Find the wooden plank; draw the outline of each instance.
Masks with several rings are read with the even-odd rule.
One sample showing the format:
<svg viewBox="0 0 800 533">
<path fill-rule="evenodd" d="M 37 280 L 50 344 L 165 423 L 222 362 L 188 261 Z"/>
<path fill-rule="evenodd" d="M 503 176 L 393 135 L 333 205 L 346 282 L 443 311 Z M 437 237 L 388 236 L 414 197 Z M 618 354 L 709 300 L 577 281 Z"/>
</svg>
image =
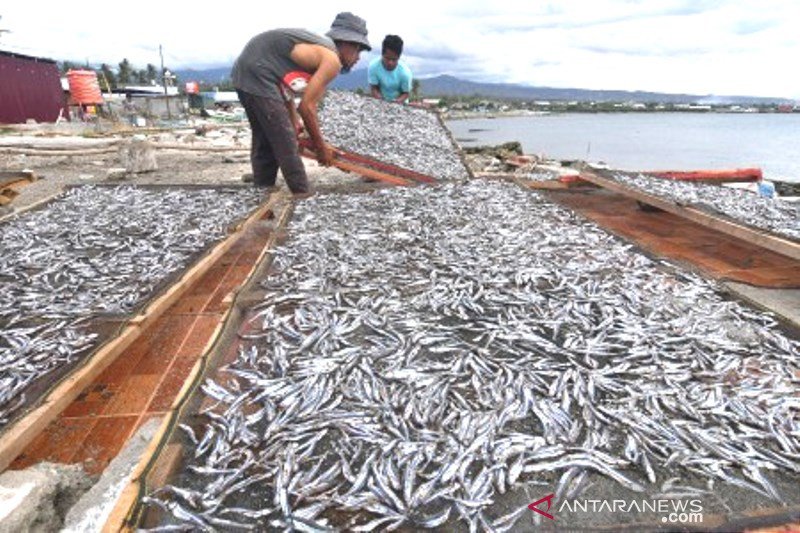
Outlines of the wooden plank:
<svg viewBox="0 0 800 533">
<path fill-rule="evenodd" d="M 757 182 L 763 180 L 763 174 L 760 168 L 743 168 L 741 169 L 716 170 L 676 171 L 646 171 L 645 173 L 664 179 L 683 181 L 720 183 L 725 182 Z"/>
<path fill-rule="evenodd" d="M 37 178 L 33 171 L 27 170 L 22 170 L 20 171 L 0 171 L 0 189 L 23 183 L 28 183 L 36 181 Z"/>
<path fill-rule="evenodd" d="M 335 149 L 336 157 L 360 165 L 373 168 L 380 171 L 396 176 L 409 179 L 423 183 L 436 183 L 439 181 L 430 176 L 419 173 L 415 171 L 378 161 L 367 157 L 352 153 L 343 151 L 339 149 Z"/>
<path fill-rule="evenodd" d="M 108 342 L 93 355 L 85 364 L 56 386 L 37 407 L 5 430 L 0 437 L 0 471 L 4 471 L 35 437 L 40 433 L 98 376 L 123 352 L 138 338 L 146 327 L 156 320 L 181 296 L 191 288 L 192 284 L 210 270 L 216 262 L 237 240 L 244 228 L 257 222 L 270 207 L 275 200 L 273 196 L 242 224 L 240 231 L 221 242 L 206 256 L 186 272 L 176 284 L 145 308 L 141 314 L 130 320 L 118 336 Z"/>
<path fill-rule="evenodd" d="M 207 357 L 225 326 L 231 308 L 229 305 L 222 314 L 214 331 L 208 340 L 199 358 L 188 375 L 180 391 L 173 402 L 164 422 L 154 437 L 132 473 L 128 486 L 123 490 L 103 528 L 104 532 L 127 530 L 133 526 L 128 523 L 133 517 L 131 515 L 138 500 L 140 491 L 145 481 L 163 485 L 176 465 L 174 458 L 176 451 L 180 452 L 180 445 L 167 445 L 160 453 L 162 441 L 167 438 L 174 422 L 180 415 L 180 410 L 186 397 L 193 392 L 196 380 L 205 370 Z M 243 284 L 251 279 L 264 257 L 274 245 L 278 237 L 279 230 L 285 226 L 292 212 L 291 205 L 286 204 L 277 218 L 275 229 L 265 243 L 258 256 L 244 280 Z M 155 465 L 151 470 L 150 464 Z"/>
<path fill-rule="evenodd" d="M 11 213 L 6 215 L 0 216 L 0 223 L 15 216 L 21 215 L 22 213 L 30 211 L 55 199 L 59 195 L 63 192 L 63 187 L 61 187 L 53 194 L 47 197 L 33 203 L 22 208 L 17 209 Z"/>
<path fill-rule="evenodd" d="M 375 169 L 340 159 L 334 158 L 332 166 L 348 172 L 352 172 L 368 178 L 374 179 L 396 185 L 408 186 L 414 184 L 411 181 L 379 171 Z M 316 160 L 316 154 L 310 150 L 304 148 L 301 152 L 303 156 Z"/>
<path fill-rule="evenodd" d="M 679 206 L 673 202 L 659 198 L 639 190 L 621 184 L 613 180 L 599 176 L 591 172 L 585 171 L 580 174 L 582 179 L 647 204 L 690 220 L 697 223 L 794 259 L 800 259 L 800 244 L 788 240 L 762 230 L 758 230 L 740 225 L 720 218 L 695 208 Z"/>
<path fill-rule="evenodd" d="M 513 182 L 523 187 L 538 190 L 566 190 L 578 187 L 594 187 L 595 185 L 580 179 L 575 179 L 565 180 L 564 177 L 572 177 L 570 176 L 554 176 L 553 179 L 544 181 L 528 180 L 514 173 L 492 172 L 479 172 L 475 174 L 477 178 L 501 179 Z"/>
<path fill-rule="evenodd" d="M 5 188 L 1 190 L 0 191 L 0 195 L 7 197 L 10 201 L 17 197 L 21 193 L 15 189 L 8 187 L 10 188 Z"/>
<path fill-rule="evenodd" d="M 21 155 L 34 156 L 82 156 L 97 155 L 111 153 L 118 151 L 118 147 L 114 146 L 103 148 L 92 148 L 82 149 L 78 148 L 62 149 L 50 149 L 40 148 L 34 149 L 0 146 L 0 153 Z"/>
<path fill-rule="evenodd" d="M 136 502 L 139 497 L 139 484 L 131 483 L 124 488 L 104 525 L 101 530 L 104 533 L 112 533 L 122 531 L 133 531 L 125 525 L 129 518 L 127 514 L 133 506 L 120 506 L 120 502 Z M 178 466 L 182 458 L 184 448 L 178 444 L 169 444 L 159 453 L 159 458 L 152 471 L 156 480 L 167 479 Z M 142 457 L 151 457 L 158 451 L 156 448 L 162 436 L 169 431 L 171 423 L 167 415 L 162 422 L 156 435 L 150 443 Z M 131 479 L 137 479 L 141 474 L 141 463 L 134 468 L 131 474 Z M 145 527 L 154 527 L 158 524 L 149 524 Z"/>
<path fill-rule="evenodd" d="M 368 169 L 373 170 L 399 178 L 409 179 L 413 181 L 424 183 L 438 183 L 438 180 L 431 176 L 424 174 L 392 164 L 382 162 L 372 158 L 343 150 L 332 145 L 328 145 L 334 156 L 334 161 L 345 161 Z M 313 149 L 310 139 L 303 138 L 298 141 L 299 145 L 303 150 L 303 155 L 310 158 L 316 158 L 316 154 Z"/>
<path fill-rule="evenodd" d="M 376 179 L 382 181 L 396 185 L 407 186 L 411 185 L 413 183 L 406 179 L 397 177 L 368 167 L 345 161 L 339 160 L 334 160 L 333 165 L 339 169 L 358 174 L 368 178 Z"/>
</svg>

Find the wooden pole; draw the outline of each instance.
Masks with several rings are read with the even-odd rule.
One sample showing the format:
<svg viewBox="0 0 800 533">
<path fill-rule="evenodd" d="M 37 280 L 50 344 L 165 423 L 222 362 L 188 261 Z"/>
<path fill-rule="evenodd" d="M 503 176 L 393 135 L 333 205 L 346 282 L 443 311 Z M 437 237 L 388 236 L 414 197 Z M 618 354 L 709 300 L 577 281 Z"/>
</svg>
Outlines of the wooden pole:
<svg viewBox="0 0 800 533">
<path fill-rule="evenodd" d="M 162 78 L 162 83 L 164 87 L 164 91 L 165 99 L 168 115 L 168 119 L 171 120 L 171 112 L 169 102 L 169 98 L 167 86 L 166 72 L 164 66 L 163 53 L 162 49 L 162 45 L 159 45 L 159 52 L 161 64 Z"/>
</svg>

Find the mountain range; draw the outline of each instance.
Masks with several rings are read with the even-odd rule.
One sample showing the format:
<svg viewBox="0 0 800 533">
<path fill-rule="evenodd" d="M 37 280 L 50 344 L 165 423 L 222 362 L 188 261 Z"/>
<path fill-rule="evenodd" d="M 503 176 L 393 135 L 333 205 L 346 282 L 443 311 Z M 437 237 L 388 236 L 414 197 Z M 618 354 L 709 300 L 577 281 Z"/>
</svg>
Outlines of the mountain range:
<svg viewBox="0 0 800 533">
<path fill-rule="evenodd" d="M 473 82 L 446 75 L 420 78 L 420 92 L 424 97 L 433 98 L 444 96 L 475 96 L 494 99 L 564 101 L 625 102 L 656 102 L 678 104 L 748 104 L 753 105 L 775 103 L 792 103 L 790 99 L 780 98 L 744 96 L 679 94 L 640 91 L 598 90 L 571 88 L 536 87 L 518 84 Z M 224 82 L 230 78 L 230 67 L 221 67 L 208 69 L 177 69 L 176 73 L 181 81 L 196 81 L 211 84 Z M 345 75 L 338 76 L 331 84 L 331 88 L 343 90 L 368 89 L 366 68 L 362 68 Z"/>
</svg>

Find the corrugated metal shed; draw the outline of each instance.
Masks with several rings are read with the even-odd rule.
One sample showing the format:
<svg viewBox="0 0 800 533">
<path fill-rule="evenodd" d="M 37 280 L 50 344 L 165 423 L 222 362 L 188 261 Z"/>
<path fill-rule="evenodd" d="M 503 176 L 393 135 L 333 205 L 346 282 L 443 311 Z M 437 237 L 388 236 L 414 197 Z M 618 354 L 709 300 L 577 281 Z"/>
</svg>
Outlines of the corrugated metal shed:
<svg viewBox="0 0 800 533">
<path fill-rule="evenodd" d="M 65 102 L 56 61 L 0 51 L 0 123 L 23 123 L 30 118 L 40 122 L 53 122 L 57 120 L 61 109 L 65 107 Z"/>
</svg>

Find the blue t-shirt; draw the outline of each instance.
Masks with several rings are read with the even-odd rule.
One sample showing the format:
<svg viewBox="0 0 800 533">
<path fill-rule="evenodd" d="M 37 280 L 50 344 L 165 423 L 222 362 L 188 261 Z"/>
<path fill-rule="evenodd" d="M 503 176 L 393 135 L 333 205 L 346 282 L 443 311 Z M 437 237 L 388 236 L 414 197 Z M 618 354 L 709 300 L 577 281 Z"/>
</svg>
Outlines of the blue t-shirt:
<svg viewBox="0 0 800 533">
<path fill-rule="evenodd" d="M 391 101 L 397 99 L 403 93 L 410 93 L 412 85 L 412 74 L 409 68 L 403 63 L 399 62 L 395 69 L 391 71 L 386 70 L 383 65 L 381 56 L 372 60 L 368 69 L 368 83 L 372 86 L 378 86 L 384 100 Z"/>
</svg>

